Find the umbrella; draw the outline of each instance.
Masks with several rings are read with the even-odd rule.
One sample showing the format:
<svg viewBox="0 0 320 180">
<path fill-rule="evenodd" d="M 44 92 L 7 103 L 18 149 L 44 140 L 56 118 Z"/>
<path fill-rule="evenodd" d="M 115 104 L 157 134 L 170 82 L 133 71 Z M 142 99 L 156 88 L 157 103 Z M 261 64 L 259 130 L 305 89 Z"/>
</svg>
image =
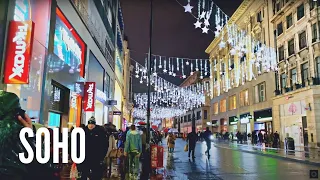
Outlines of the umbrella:
<svg viewBox="0 0 320 180">
<path fill-rule="evenodd" d="M 157 130 L 158 130 L 158 126 L 154 125 L 152 125 L 152 129 Z"/>
<path fill-rule="evenodd" d="M 163 129 L 164 134 L 165 133 L 168 133 L 169 129 L 167 128 Z"/>
<path fill-rule="evenodd" d="M 168 131 L 170 133 L 178 133 L 178 130 L 173 128 Z"/>
<path fill-rule="evenodd" d="M 147 124 L 143 121 L 138 122 L 139 125 L 145 125 Z"/>
</svg>

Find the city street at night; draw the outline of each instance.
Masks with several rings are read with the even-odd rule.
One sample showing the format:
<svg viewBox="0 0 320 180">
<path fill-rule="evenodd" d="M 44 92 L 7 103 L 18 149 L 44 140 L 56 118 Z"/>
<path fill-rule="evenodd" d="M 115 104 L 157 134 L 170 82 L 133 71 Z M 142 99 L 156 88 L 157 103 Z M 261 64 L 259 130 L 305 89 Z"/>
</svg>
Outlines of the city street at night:
<svg viewBox="0 0 320 180">
<path fill-rule="evenodd" d="M 181 138 L 176 141 L 176 147 L 173 155 L 165 156 L 168 160 L 165 160 L 168 179 L 179 180 L 203 180 L 207 179 L 214 180 L 271 180 L 275 179 L 284 180 L 298 180 L 309 179 L 309 170 L 318 170 L 319 166 L 308 165 L 303 163 L 293 162 L 290 160 L 283 160 L 266 156 L 256 155 L 258 154 L 247 153 L 227 148 L 212 146 L 210 158 L 204 154 L 206 147 L 205 143 L 197 142 L 195 153 L 196 158 L 193 160 L 188 158 L 188 153 L 183 151 L 185 143 Z"/>
</svg>

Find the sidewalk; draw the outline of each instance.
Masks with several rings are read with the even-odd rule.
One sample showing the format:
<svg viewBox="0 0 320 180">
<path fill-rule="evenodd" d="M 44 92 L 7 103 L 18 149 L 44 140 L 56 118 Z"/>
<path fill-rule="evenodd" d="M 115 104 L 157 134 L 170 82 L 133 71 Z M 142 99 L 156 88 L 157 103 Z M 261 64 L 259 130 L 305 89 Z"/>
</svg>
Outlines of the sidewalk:
<svg viewBox="0 0 320 180">
<path fill-rule="evenodd" d="M 231 143 L 225 142 L 214 142 L 215 147 L 226 148 L 236 150 L 244 152 L 257 154 L 287 160 L 313 165 L 320 166 L 320 153 L 319 149 L 313 148 L 300 148 L 294 151 L 290 150 L 286 151 L 285 149 L 273 148 L 259 146 L 248 144 L 238 144 L 235 142 Z"/>
</svg>

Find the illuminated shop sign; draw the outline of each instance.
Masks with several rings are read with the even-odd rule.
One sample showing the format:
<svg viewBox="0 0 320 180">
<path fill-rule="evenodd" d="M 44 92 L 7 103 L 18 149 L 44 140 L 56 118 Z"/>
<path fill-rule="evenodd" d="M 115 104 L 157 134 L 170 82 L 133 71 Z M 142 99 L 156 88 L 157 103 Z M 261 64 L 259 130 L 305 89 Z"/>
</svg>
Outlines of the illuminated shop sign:
<svg viewBox="0 0 320 180">
<path fill-rule="evenodd" d="M 78 71 L 83 78 L 84 72 L 83 73 L 85 54 L 86 48 L 85 44 L 77 33 L 72 26 L 68 21 L 59 8 L 57 8 L 56 11 L 57 16 L 56 19 L 56 23 L 54 39 L 54 53 L 63 61 L 71 67 L 73 71 Z"/>
<path fill-rule="evenodd" d="M 31 9 L 30 5 L 29 0 L 16 0 L 14 15 L 14 20 L 17 21 L 25 21 L 30 19 L 31 15 Z"/>
<path fill-rule="evenodd" d="M 9 84 L 29 84 L 29 75 L 30 63 L 32 51 L 33 43 L 34 27 L 34 23 L 31 21 L 11 21 L 8 33 L 8 38 L 5 70 L 4 83 Z"/>
<path fill-rule="evenodd" d="M 96 91 L 96 99 L 104 103 L 106 102 L 107 98 L 106 94 L 102 91 L 98 89 Z"/>
<path fill-rule="evenodd" d="M 84 96 L 84 82 L 77 82 L 76 81 L 75 86 L 74 88 L 76 93 L 82 97 Z"/>
<path fill-rule="evenodd" d="M 71 108 L 76 109 L 77 109 L 77 100 L 78 94 L 75 92 L 71 92 L 70 97 L 71 97 L 70 100 L 70 104 Z"/>
<path fill-rule="evenodd" d="M 95 109 L 95 96 L 96 86 L 95 82 L 86 82 L 85 85 L 84 91 L 85 89 L 84 96 L 84 111 L 87 112 L 93 112 Z"/>
</svg>

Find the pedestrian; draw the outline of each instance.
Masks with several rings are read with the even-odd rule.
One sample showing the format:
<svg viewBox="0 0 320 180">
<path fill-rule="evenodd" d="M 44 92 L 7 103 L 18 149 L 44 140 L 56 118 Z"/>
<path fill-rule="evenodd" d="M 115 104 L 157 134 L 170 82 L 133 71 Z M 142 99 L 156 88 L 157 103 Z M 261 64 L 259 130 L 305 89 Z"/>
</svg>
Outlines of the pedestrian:
<svg viewBox="0 0 320 180">
<path fill-rule="evenodd" d="M 274 139 L 273 143 L 273 147 L 276 148 L 278 148 L 280 143 L 279 142 L 279 137 L 280 137 L 277 131 L 274 133 L 274 138 L 272 139 Z"/>
<path fill-rule="evenodd" d="M 203 135 L 204 136 L 204 140 L 205 140 L 207 146 L 207 150 L 204 152 L 208 154 L 209 157 L 210 155 L 210 153 L 209 152 L 211 148 L 211 139 L 210 139 L 212 135 L 212 133 L 209 129 L 209 127 L 207 127 L 206 130 Z"/>
<path fill-rule="evenodd" d="M 264 140 L 263 136 L 262 131 L 259 131 L 258 135 L 259 143 L 262 147 Z"/>
<path fill-rule="evenodd" d="M 141 136 L 137 130 L 136 132 L 136 128 L 135 125 L 131 125 L 130 129 L 131 130 L 127 132 L 126 142 L 125 145 L 124 154 L 129 160 L 129 172 L 130 176 L 132 176 L 137 177 L 139 172 L 139 158 L 142 152 L 142 145 Z"/>
<path fill-rule="evenodd" d="M 84 168 L 81 178 L 83 180 L 87 180 L 87 178 L 90 178 L 90 180 L 101 180 L 103 173 L 104 170 L 102 165 L 105 157 L 107 153 L 107 148 L 106 137 L 105 133 L 101 127 L 97 125 L 96 124 L 95 118 L 92 116 L 89 120 L 87 125 L 84 130 L 85 130 L 85 139 L 86 141 L 85 146 L 86 156 L 85 160 L 83 164 Z"/>
<path fill-rule="evenodd" d="M 194 129 L 192 132 L 188 134 L 187 138 L 189 151 L 188 152 L 188 156 L 190 159 L 190 155 L 192 151 L 192 157 L 194 160 L 195 156 L 195 149 L 196 143 L 199 137 L 195 132 Z M 200 131 L 198 134 L 200 135 Z"/>
<path fill-rule="evenodd" d="M 146 128 L 143 128 L 142 131 L 141 139 L 142 143 L 142 156 L 144 157 L 146 149 L 146 132 L 147 132 Z"/>
<path fill-rule="evenodd" d="M 169 153 L 173 153 L 174 152 L 175 144 L 175 140 L 176 140 L 174 135 L 171 133 L 170 133 L 168 137 L 168 143 L 167 141 L 168 149 Z"/>
<path fill-rule="evenodd" d="M 105 125 L 106 139 L 106 143 L 108 144 L 108 148 L 107 153 L 105 158 L 106 162 L 106 164 L 109 168 L 108 169 L 108 177 L 109 177 L 113 176 L 112 171 L 112 157 L 110 157 L 110 153 L 114 150 L 117 149 L 115 137 L 113 133 L 117 132 L 117 131 L 114 125 L 111 122 Z"/>
</svg>

